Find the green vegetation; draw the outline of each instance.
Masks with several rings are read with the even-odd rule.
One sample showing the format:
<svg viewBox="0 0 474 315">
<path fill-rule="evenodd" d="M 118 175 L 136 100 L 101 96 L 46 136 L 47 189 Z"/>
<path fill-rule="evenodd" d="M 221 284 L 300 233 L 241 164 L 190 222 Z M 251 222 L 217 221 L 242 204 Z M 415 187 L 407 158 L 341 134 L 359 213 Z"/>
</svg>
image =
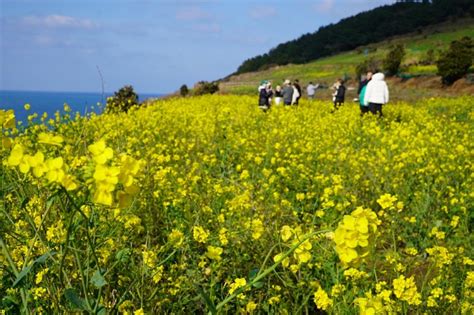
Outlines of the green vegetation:
<svg viewBox="0 0 474 315">
<path fill-rule="evenodd" d="M 398 73 L 400 68 L 401 63 L 403 59 L 406 54 L 403 44 L 399 44 L 392 47 L 386 56 L 383 62 L 383 69 L 390 75 L 394 75 Z"/>
<path fill-rule="evenodd" d="M 450 85 L 468 73 L 468 71 L 472 64 L 474 49 L 474 44 L 473 40 L 469 37 L 464 37 L 460 40 L 452 42 L 449 49 L 441 55 L 440 59 L 437 61 L 438 73 L 442 78 L 444 84 Z"/>
<path fill-rule="evenodd" d="M 180 95 L 183 97 L 187 96 L 189 94 L 189 90 L 186 84 L 183 84 L 180 88 Z"/>
<path fill-rule="evenodd" d="M 219 91 L 219 87 L 217 83 L 215 82 L 199 81 L 201 82 L 198 82 L 194 89 L 194 95 L 198 96 L 200 95 L 209 94 L 213 94 Z"/>
<path fill-rule="evenodd" d="M 450 19 L 458 19 L 462 17 L 474 16 L 474 2 L 470 0 L 434 0 L 430 2 L 426 1 L 421 2 L 407 1 L 389 6 L 385 6 L 344 19 L 336 24 L 322 27 L 316 32 L 306 34 L 295 40 L 280 44 L 265 54 L 248 59 L 238 68 L 237 74 L 239 74 L 266 69 L 273 65 L 285 65 L 291 63 L 301 64 L 336 53 L 352 50 L 360 46 L 380 41 L 386 38 L 409 33 L 416 31 L 421 32 L 423 28 L 441 23 Z"/>
<path fill-rule="evenodd" d="M 129 85 L 126 85 L 113 94 L 115 95 L 107 99 L 106 112 L 126 112 L 133 106 L 138 105 L 138 101 L 139 97 L 134 91 L 133 86 Z"/>
<path fill-rule="evenodd" d="M 287 79 L 300 79 L 304 85 L 311 80 L 327 85 L 332 84 L 337 78 L 345 76 L 355 80 L 356 67 L 362 63 L 372 61 L 371 64 L 376 64 L 375 68 L 382 68 L 379 62 L 387 55 L 389 46 L 401 44 L 405 47 L 406 56 L 401 66 L 401 74 L 411 76 L 428 75 L 435 76 L 437 72 L 436 65 L 424 65 L 428 52 L 432 50 L 435 56 L 441 51 L 447 49 L 453 40 L 458 40 L 466 36 L 474 37 L 474 19 L 468 19 L 450 23 L 442 24 L 428 28 L 420 33 L 414 33 L 403 36 L 391 38 L 381 42 L 359 47 L 355 50 L 320 59 L 304 64 L 291 64 L 283 66 L 279 66 L 263 71 L 254 72 L 231 76 L 220 83 L 221 92 L 236 94 L 254 94 L 259 81 L 266 79 L 273 81 L 275 86 Z M 418 90 L 416 94 L 427 96 L 423 91 Z M 358 70 L 359 75 L 365 71 Z"/>
</svg>

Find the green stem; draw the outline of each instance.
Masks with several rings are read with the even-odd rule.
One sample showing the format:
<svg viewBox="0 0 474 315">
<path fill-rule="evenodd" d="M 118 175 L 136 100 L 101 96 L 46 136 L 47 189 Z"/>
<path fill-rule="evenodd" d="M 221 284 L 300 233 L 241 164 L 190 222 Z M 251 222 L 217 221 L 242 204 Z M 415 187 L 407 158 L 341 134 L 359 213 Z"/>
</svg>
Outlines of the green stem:
<svg viewBox="0 0 474 315">
<path fill-rule="evenodd" d="M 19 273 L 7 248 L 4 242 L 2 237 L 0 237 L 0 244 L 2 248 L 3 255 L 7 258 L 9 264 L 16 278 L 17 276 L 18 278 Z M 21 288 L 20 291 L 22 302 L 25 312 L 25 314 L 29 314 L 26 292 L 24 288 Z"/>
<path fill-rule="evenodd" d="M 308 234 L 302 238 L 299 242 L 294 245 L 277 260 L 273 265 L 266 269 L 260 274 L 251 281 L 244 286 L 236 290 L 233 294 L 229 296 L 224 300 L 216 306 L 216 310 L 220 309 L 225 305 L 232 300 L 246 289 L 252 286 L 277 268 L 283 260 L 287 257 L 295 250 L 304 242 L 308 239 L 318 234 L 329 232 L 329 230 L 323 230 Z"/>
<path fill-rule="evenodd" d="M 84 296 L 85 301 L 87 305 L 88 310 L 90 310 L 92 309 L 90 304 L 89 302 L 87 286 L 86 284 L 84 271 L 80 262 L 80 260 L 77 253 L 77 250 L 75 250 L 74 253 L 75 259 L 76 257 L 76 262 L 79 268 L 81 276 L 81 280 Z"/>
</svg>

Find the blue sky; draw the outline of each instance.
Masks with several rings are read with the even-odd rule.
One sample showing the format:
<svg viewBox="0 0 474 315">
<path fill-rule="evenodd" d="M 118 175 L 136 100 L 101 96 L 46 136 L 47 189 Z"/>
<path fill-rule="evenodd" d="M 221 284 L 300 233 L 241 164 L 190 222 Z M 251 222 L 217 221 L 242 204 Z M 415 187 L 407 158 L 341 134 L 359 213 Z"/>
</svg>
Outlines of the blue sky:
<svg viewBox="0 0 474 315">
<path fill-rule="evenodd" d="M 177 90 L 182 83 L 191 86 L 199 80 L 215 80 L 234 72 L 244 60 L 267 51 L 278 44 L 298 37 L 302 34 L 315 31 L 321 26 L 337 22 L 342 18 L 386 4 L 392 4 L 393 0 L 263 0 L 257 1 L 235 0 L 31 0 L 0 0 L 0 89 L 12 90 L 67 91 L 101 92 L 101 81 L 97 70 L 98 66 L 104 78 L 106 91 L 114 91 L 126 84 L 132 84 L 139 93 L 167 93 Z"/>
</svg>

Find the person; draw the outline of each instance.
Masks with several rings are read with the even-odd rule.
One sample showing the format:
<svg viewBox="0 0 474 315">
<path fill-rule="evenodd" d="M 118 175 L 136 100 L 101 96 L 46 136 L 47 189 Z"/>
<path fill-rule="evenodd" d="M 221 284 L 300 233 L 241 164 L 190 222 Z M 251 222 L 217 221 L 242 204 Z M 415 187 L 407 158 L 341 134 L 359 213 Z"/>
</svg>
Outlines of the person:
<svg viewBox="0 0 474 315">
<path fill-rule="evenodd" d="M 371 80 L 367 84 L 365 93 L 364 98 L 364 103 L 368 104 L 370 112 L 374 115 L 378 113 L 381 118 L 383 115 L 382 110 L 382 106 L 388 103 L 389 99 L 389 92 L 388 87 L 385 81 L 384 82 L 385 77 L 383 73 L 379 72 L 373 75 Z"/>
<path fill-rule="evenodd" d="M 344 81 L 342 79 L 338 79 L 333 87 L 334 87 L 335 90 L 333 95 L 334 107 L 336 110 L 341 106 L 344 104 L 345 98 L 345 93 L 346 89 L 344 85 Z"/>
<path fill-rule="evenodd" d="M 359 82 L 359 85 L 357 94 L 360 95 L 363 88 L 364 87 L 366 86 L 371 79 L 373 74 L 371 71 L 368 71 L 364 79 Z"/>
<path fill-rule="evenodd" d="M 307 94 L 309 99 L 312 100 L 314 99 L 316 89 L 318 88 L 318 85 L 314 85 L 313 82 L 309 82 L 309 85 L 307 87 Z"/>
<path fill-rule="evenodd" d="M 287 106 L 292 104 L 294 90 L 289 79 L 288 81 L 288 79 L 284 81 L 284 86 L 282 92 L 283 101 L 286 106 L 287 104 Z"/>
<path fill-rule="evenodd" d="M 302 94 L 302 90 L 298 79 L 296 79 L 293 84 L 294 90 L 295 88 L 297 92 L 295 97 L 295 95 L 293 96 L 294 100 L 293 104 L 298 106 L 299 100 Z"/>
<path fill-rule="evenodd" d="M 277 85 L 275 89 L 274 98 L 276 106 L 277 105 L 279 105 L 281 103 L 282 99 L 282 90 L 280 85 Z"/>
<path fill-rule="evenodd" d="M 360 108 L 361 112 L 361 116 L 368 112 L 369 112 L 369 107 L 367 103 L 364 102 L 365 94 L 368 82 L 370 82 L 373 74 L 370 70 L 369 72 L 367 72 L 366 78 L 359 83 L 358 93 Z"/>
<path fill-rule="evenodd" d="M 300 90 L 301 90 L 301 86 L 298 90 L 298 86 L 297 88 L 296 83 L 292 84 L 293 92 L 291 104 L 294 105 L 298 105 L 299 98 L 301 97 Z"/>
<path fill-rule="evenodd" d="M 267 82 L 264 87 L 260 89 L 259 96 L 259 108 L 260 108 L 265 111 L 269 109 L 270 107 L 271 98 L 273 94 L 271 84 L 272 83 L 267 81 Z"/>
</svg>

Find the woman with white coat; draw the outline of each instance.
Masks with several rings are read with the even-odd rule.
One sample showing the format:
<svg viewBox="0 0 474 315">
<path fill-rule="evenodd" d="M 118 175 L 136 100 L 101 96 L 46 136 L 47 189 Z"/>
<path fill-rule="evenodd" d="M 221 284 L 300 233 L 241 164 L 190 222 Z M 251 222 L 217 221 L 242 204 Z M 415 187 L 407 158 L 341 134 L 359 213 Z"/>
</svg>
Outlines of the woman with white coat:
<svg viewBox="0 0 474 315">
<path fill-rule="evenodd" d="M 388 103 L 389 99 L 389 92 L 388 87 L 384 79 L 385 77 L 383 73 L 377 73 L 372 76 L 371 81 L 367 85 L 364 98 L 364 103 L 369 105 L 369 109 L 373 115 L 374 114 L 379 113 L 379 116 L 382 116 L 382 106 Z"/>
</svg>

